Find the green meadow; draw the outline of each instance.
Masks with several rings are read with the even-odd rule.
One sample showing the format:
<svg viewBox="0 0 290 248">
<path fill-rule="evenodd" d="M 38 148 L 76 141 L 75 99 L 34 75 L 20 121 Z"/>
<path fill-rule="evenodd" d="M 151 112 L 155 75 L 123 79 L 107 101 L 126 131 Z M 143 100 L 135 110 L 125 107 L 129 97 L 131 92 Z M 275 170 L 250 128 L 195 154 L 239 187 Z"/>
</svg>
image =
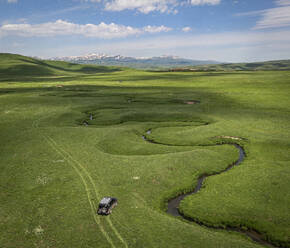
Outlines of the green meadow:
<svg viewBox="0 0 290 248">
<path fill-rule="evenodd" d="M 174 248 L 205 247 L 264 247 L 243 234 L 222 229 L 228 227 L 255 230 L 268 242 L 277 247 L 290 247 L 290 110 L 289 94 L 290 86 L 290 71 L 188 72 L 152 72 L 125 68 L 70 64 L 64 62 L 42 61 L 17 55 L 0 54 L 0 248 L 61 248 L 65 247 L 138 248 L 170 247 Z M 184 192 L 192 191 L 200 175 L 220 172 L 239 158 L 239 152 L 233 145 L 217 145 L 222 143 L 236 143 L 244 148 L 247 157 L 241 164 L 224 173 L 207 178 L 198 193 L 187 197 L 181 202 L 180 211 L 184 215 L 214 228 L 209 228 L 166 213 L 168 200 Z M 118 198 L 118 205 L 110 216 L 100 216 L 96 214 L 99 201 L 104 195 Z M 142 139 L 142 135 L 161 144 L 150 143 Z M 201 103 L 186 104 L 195 100 Z"/>
</svg>

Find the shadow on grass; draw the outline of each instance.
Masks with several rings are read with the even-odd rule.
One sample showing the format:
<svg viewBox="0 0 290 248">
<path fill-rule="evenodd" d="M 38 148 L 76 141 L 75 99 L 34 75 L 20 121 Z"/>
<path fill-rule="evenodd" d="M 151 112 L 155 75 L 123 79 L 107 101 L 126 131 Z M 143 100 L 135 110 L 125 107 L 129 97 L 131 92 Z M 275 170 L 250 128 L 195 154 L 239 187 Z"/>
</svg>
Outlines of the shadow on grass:
<svg viewBox="0 0 290 248">
<path fill-rule="evenodd" d="M 24 59 L 18 59 L 25 63 L 21 64 L 17 64 L 7 68 L 3 69 L 0 68 L 0 82 L 10 82 L 14 81 L 21 82 L 35 82 L 52 81 L 59 80 L 63 82 L 66 81 L 77 80 L 81 78 L 84 79 L 84 76 L 97 74 L 98 76 L 103 75 L 107 75 L 110 73 L 122 71 L 122 69 L 117 67 L 98 66 L 90 65 L 85 65 L 71 64 L 63 62 L 56 62 L 52 61 L 51 63 L 43 61 L 32 61 Z"/>
<path fill-rule="evenodd" d="M 156 80 L 177 81 L 188 81 L 192 79 L 193 81 L 195 78 L 212 77 L 219 77 L 223 76 L 223 77 L 227 76 L 240 75 L 249 75 L 254 74 L 250 72 L 246 72 L 236 73 L 238 72 L 230 73 L 223 73 L 219 72 L 207 73 L 202 73 L 190 72 L 186 73 L 166 72 L 168 73 L 160 72 L 154 72 L 147 75 L 136 75 L 124 76 L 120 75 L 119 78 L 121 80 L 125 83 L 125 82 L 140 81 L 148 81 L 152 80 L 152 81 Z M 115 80 L 117 79 L 113 78 L 109 81 L 117 81 Z"/>
<path fill-rule="evenodd" d="M 194 88 L 189 91 L 187 87 L 148 87 L 144 86 L 140 87 L 120 86 L 74 85 L 59 87 L 37 87 L 23 88 L 19 87 L 13 88 L 1 88 L 0 95 L 10 94 L 9 95 L 25 93 L 35 93 L 42 97 L 41 103 L 45 102 L 49 106 L 59 105 L 63 101 L 67 101 L 62 99 L 72 99 L 76 102 L 76 106 L 81 107 L 83 112 L 122 107 L 125 112 L 130 110 L 142 113 L 153 111 L 160 112 L 165 110 L 169 113 L 178 111 L 182 113 L 210 115 L 214 114 L 228 118 L 237 119 L 237 113 L 243 113 L 244 116 L 264 119 L 281 118 L 281 112 L 286 112 L 287 108 L 277 107 L 268 108 L 261 106 L 253 106 L 249 103 L 243 103 L 231 96 L 210 91 L 210 88 Z M 134 121 L 143 120 L 142 115 L 132 115 L 128 114 L 129 121 Z M 189 105 L 184 102 L 195 100 L 200 101 L 200 104 Z M 123 112 L 121 119 L 126 122 L 126 118 Z M 57 100 L 53 101 L 49 98 L 56 98 Z M 270 110 L 271 115 L 267 114 Z"/>
<path fill-rule="evenodd" d="M 0 67 L 0 79 L 6 77 L 16 78 L 26 76 L 42 76 L 42 75 L 46 76 L 50 76 L 54 75 L 53 71 L 52 71 L 48 68 L 41 66 L 37 66 L 30 63 L 31 64 L 22 64 L 14 65 L 13 67 L 2 69 Z"/>
<path fill-rule="evenodd" d="M 23 59 L 20 59 L 21 61 L 31 63 L 42 66 L 62 71 L 71 72 L 77 72 L 86 74 L 103 73 L 108 73 L 112 72 L 121 71 L 121 69 L 116 67 L 115 68 L 106 66 L 102 66 L 88 65 L 78 64 L 68 63 L 60 61 L 52 61 L 51 60 L 52 64 L 42 61 L 34 60 L 36 61 L 31 61 Z M 63 66 L 72 67 L 70 68 L 66 68 Z M 56 66 L 59 62 L 60 66 Z"/>
</svg>

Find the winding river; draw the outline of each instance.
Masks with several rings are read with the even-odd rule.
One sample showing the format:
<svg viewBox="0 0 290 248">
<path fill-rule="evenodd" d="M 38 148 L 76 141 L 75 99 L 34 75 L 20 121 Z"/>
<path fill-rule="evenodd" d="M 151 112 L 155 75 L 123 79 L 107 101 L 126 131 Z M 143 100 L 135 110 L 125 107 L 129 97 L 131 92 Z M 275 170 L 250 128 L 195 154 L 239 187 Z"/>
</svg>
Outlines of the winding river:
<svg viewBox="0 0 290 248">
<path fill-rule="evenodd" d="M 235 147 L 235 148 L 239 150 L 239 158 L 233 163 L 227 166 L 227 168 L 223 170 L 213 174 L 204 174 L 199 177 L 196 186 L 192 192 L 184 193 L 186 194 L 181 194 L 172 199 L 168 201 L 167 208 L 167 213 L 172 216 L 177 217 L 181 217 L 186 220 L 208 228 L 238 232 L 246 235 L 254 241 L 264 246 L 269 247 L 276 248 L 278 247 L 266 240 L 264 238 L 258 231 L 249 228 L 235 227 L 229 227 L 231 226 L 223 227 L 216 227 L 208 225 L 199 221 L 183 215 L 179 211 L 179 206 L 181 201 L 187 196 L 195 194 L 201 190 L 203 183 L 206 178 L 220 174 L 226 172 L 234 167 L 239 165 L 243 162 L 246 155 L 244 149 L 238 144 L 234 143 L 229 143 L 227 144 L 215 144 L 218 145 L 231 145 Z M 177 146 L 179 145 L 167 144 L 155 141 L 146 137 L 146 135 L 143 134 L 142 139 L 149 143 L 170 146 Z M 87 120 L 83 121 L 83 125 L 88 126 L 89 124 Z M 145 131 L 147 135 L 151 135 L 151 129 Z M 93 115 L 90 113 L 89 120 L 93 120 Z M 210 123 L 204 123 L 204 125 L 208 125 Z M 208 145 L 211 146 L 213 145 Z"/>
<path fill-rule="evenodd" d="M 214 227 L 203 223 L 197 220 L 188 217 L 183 215 L 179 211 L 179 206 L 181 201 L 187 196 L 195 194 L 201 190 L 203 183 L 206 178 L 220 174 L 225 172 L 242 163 L 246 155 L 244 149 L 240 145 L 236 144 L 221 144 L 223 145 L 232 145 L 239 150 L 239 158 L 235 162 L 231 164 L 225 169 L 219 172 L 212 174 L 206 174 L 199 176 L 197 184 L 193 191 L 185 194 L 181 194 L 172 199 L 168 201 L 168 205 L 167 212 L 170 215 L 177 217 L 181 217 L 188 221 L 194 222 L 202 226 L 208 227 L 208 228 L 225 230 L 238 232 L 246 235 L 254 241 L 264 246 L 269 247 L 278 247 L 265 240 L 260 233 L 252 229 L 245 230 L 240 227 Z M 142 139 L 150 143 L 162 145 L 174 146 L 175 145 L 160 143 L 148 138 L 143 134 Z M 146 132 L 147 135 L 151 134 L 151 129 Z"/>
</svg>

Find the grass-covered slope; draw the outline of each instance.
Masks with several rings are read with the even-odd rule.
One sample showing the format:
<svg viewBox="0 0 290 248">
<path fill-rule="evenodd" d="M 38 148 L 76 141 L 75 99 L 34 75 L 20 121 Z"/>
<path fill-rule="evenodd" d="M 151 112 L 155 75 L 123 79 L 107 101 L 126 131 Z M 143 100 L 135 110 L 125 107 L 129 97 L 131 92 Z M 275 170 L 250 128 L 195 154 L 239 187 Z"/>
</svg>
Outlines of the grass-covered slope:
<svg viewBox="0 0 290 248">
<path fill-rule="evenodd" d="M 179 73 L 156 73 L 128 70 L 92 74 L 68 72 L 65 68 L 57 70 L 58 78 L 33 76 L 23 79 L 20 72 L 11 79 L 3 71 L 0 90 L 0 247 L 22 247 L 125 247 L 136 248 L 141 247 L 263 247 L 242 235 L 222 230 L 209 229 L 168 215 L 165 211 L 165 201 L 181 192 L 193 189 L 199 175 L 221 171 L 238 158 L 238 151 L 231 146 L 217 146 L 221 141 L 241 143 L 248 155 L 242 164 L 223 174 L 209 178 L 198 194 L 188 197 L 182 202 L 181 211 L 192 218 L 213 226 L 240 226 L 256 230 L 276 246 L 290 247 L 290 237 L 289 122 L 289 72 Z M 96 215 L 97 205 L 102 196 L 118 197 L 119 203 L 111 216 L 103 217 Z M 169 145 L 152 144 L 143 140 L 142 135 L 161 143 Z M 200 104 L 184 104 L 191 100 L 200 100 Z M 221 137 L 225 136 L 243 138 L 239 141 Z M 60 71 L 72 74 L 62 79 Z M 152 130 L 152 134 L 145 134 L 148 129 Z M 1 68 L 6 66 L 3 60 Z M 88 122 L 88 126 L 82 124 Z"/>
<path fill-rule="evenodd" d="M 29 78 L 32 79 L 36 77 L 38 79 L 42 77 L 64 77 L 75 76 L 86 74 L 104 73 L 109 72 L 118 71 L 122 69 L 115 67 L 110 67 L 90 65 L 82 65 L 59 61 L 53 61 L 41 60 L 14 54 L 0 53 L 0 80 L 11 80 L 16 79 L 21 80 Z"/>
</svg>

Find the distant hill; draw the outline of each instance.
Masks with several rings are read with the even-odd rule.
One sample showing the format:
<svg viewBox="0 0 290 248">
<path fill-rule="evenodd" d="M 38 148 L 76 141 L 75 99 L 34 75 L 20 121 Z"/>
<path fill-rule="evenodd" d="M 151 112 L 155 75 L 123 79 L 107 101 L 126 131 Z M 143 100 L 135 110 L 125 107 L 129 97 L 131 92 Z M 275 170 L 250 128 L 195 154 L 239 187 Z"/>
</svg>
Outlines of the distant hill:
<svg viewBox="0 0 290 248">
<path fill-rule="evenodd" d="M 200 65 L 213 64 L 218 64 L 221 62 L 211 61 L 192 60 L 173 56 L 165 56 L 145 58 L 125 57 L 120 55 L 112 56 L 107 55 L 103 54 L 91 54 L 82 56 L 58 57 L 52 58 L 50 60 L 64 61 L 76 63 L 81 64 L 92 64 L 114 66 L 120 66 L 145 69 L 165 68 L 180 67 Z"/>
<path fill-rule="evenodd" d="M 16 78 L 35 77 L 41 78 L 42 77 L 56 76 L 60 77 L 67 76 L 74 76 L 78 74 L 89 74 L 110 72 L 123 70 L 122 68 L 114 67 L 103 66 L 89 65 L 84 65 L 76 64 L 60 61 L 54 61 L 42 60 L 24 56 L 20 55 L 4 53 L 0 53 L 0 80 L 2 81 L 6 79 Z"/>
<path fill-rule="evenodd" d="M 14 54 L 0 53 L 0 81 L 9 81 L 13 80 L 30 81 L 34 80 L 39 81 L 44 80 L 42 81 L 58 78 L 62 80 L 70 80 L 75 77 L 100 73 L 109 73 L 121 71 L 135 70 L 123 67 L 86 64 L 79 64 L 62 61 L 43 60 Z M 158 66 L 154 67 L 152 64 L 148 65 L 147 69 L 154 68 L 154 70 L 167 71 L 254 71 L 258 70 L 262 71 L 277 70 L 290 70 L 290 60 L 284 60 L 263 62 L 251 63 L 214 64 L 210 65 L 184 66 L 177 66 L 173 63 L 172 67 L 166 68 L 158 67 L 163 59 L 158 58 L 153 59 L 152 57 L 150 61 L 156 60 Z M 176 61 L 180 61 L 177 57 Z M 165 61 L 169 61 L 165 58 L 164 56 Z M 148 62 L 147 59 L 143 59 Z"/>
<path fill-rule="evenodd" d="M 180 67 L 171 69 L 171 71 L 257 71 L 257 70 L 261 71 L 282 70 L 290 70 L 290 60 L 279 60 L 275 61 L 258 62 L 250 63 L 229 63 L 225 64 L 205 65 L 189 67 Z"/>
</svg>

